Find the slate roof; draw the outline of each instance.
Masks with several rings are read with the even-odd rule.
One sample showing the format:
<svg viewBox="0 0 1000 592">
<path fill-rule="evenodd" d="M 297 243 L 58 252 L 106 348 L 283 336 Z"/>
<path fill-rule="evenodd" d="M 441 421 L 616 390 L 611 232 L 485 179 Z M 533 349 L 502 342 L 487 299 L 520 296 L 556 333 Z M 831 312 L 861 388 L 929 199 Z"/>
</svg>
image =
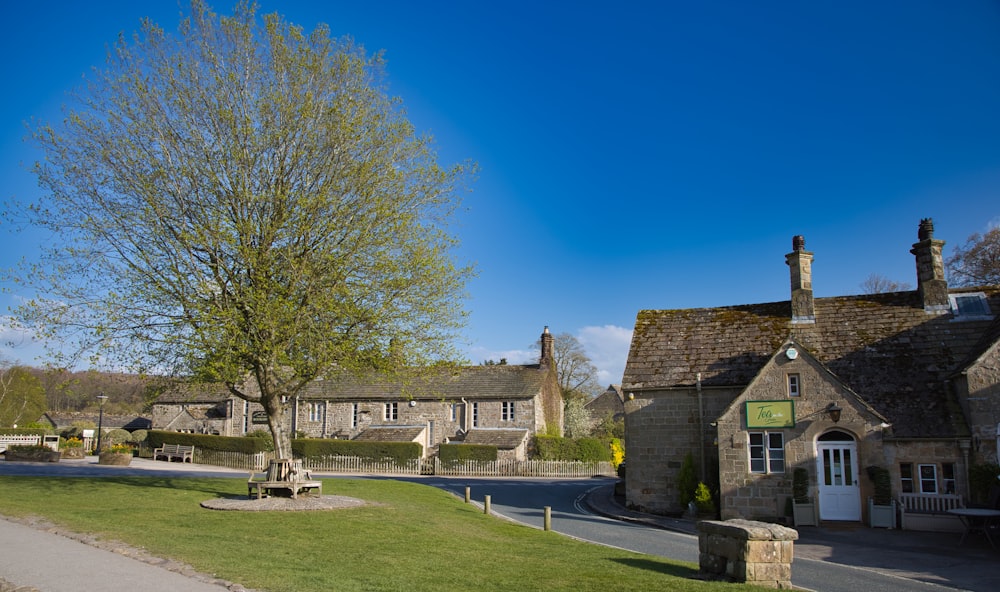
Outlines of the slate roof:
<svg viewBox="0 0 1000 592">
<path fill-rule="evenodd" d="M 463 444 L 488 445 L 495 446 L 499 449 L 512 449 L 516 448 L 523 443 L 528 434 L 528 429 L 502 429 L 476 428 L 470 430 L 466 435 Z"/>
<path fill-rule="evenodd" d="M 44 413 L 38 421 L 50 423 L 56 429 L 68 428 L 75 422 L 82 422 L 91 423 L 96 426 L 100 423 L 103 430 L 119 428 L 131 431 L 142 429 L 151 429 L 151 419 L 134 415 L 117 415 L 105 413 L 102 418 L 99 413 L 78 412 L 76 413 Z"/>
<path fill-rule="evenodd" d="M 611 384 L 607 390 L 585 404 L 584 408 L 590 412 L 593 416 L 600 417 L 610 414 L 614 416 L 620 415 L 624 413 L 624 396 L 621 385 Z"/>
<path fill-rule="evenodd" d="M 538 365 L 490 365 L 466 367 L 448 367 L 390 375 L 378 374 L 359 376 L 346 373 L 314 381 L 305 387 L 299 397 L 306 400 L 314 399 L 359 400 L 363 401 L 413 399 L 421 400 L 496 399 L 529 399 L 540 394 L 548 371 Z"/>
<path fill-rule="evenodd" d="M 156 403 L 219 403 L 230 399 L 233 395 L 226 386 L 220 383 L 192 383 L 188 384 L 180 384 L 166 391 L 156 399 Z"/>
<path fill-rule="evenodd" d="M 956 320 L 951 314 L 935 315 L 925 313 L 916 291 L 815 299 L 816 324 L 792 324 L 790 301 L 715 308 L 642 311 L 638 314 L 623 382 L 623 391 L 693 387 L 700 371 L 703 387 L 745 387 L 786 339 L 793 338 L 874 408 L 892 421 L 896 437 L 954 437 L 967 434 L 965 421 L 947 382 L 971 363 L 1000 337 L 1000 287 L 955 290 L 949 293 L 985 292 L 994 316 L 992 320 Z"/>
</svg>

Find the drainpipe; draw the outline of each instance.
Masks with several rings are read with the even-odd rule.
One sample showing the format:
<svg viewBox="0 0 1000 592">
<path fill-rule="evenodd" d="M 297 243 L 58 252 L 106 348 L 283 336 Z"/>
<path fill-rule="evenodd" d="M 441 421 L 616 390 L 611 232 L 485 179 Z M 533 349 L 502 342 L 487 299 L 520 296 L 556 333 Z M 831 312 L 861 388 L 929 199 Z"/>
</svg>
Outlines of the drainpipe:
<svg viewBox="0 0 1000 592">
<path fill-rule="evenodd" d="M 705 427 L 704 422 L 704 414 L 702 390 L 701 373 L 696 373 L 696 386 L 698 403 L 699 417 L 699 428 L 698 439 L 700 455 L 700 467 L 701 465 L 700 478 L 701 482 L 706 482 L 705 478 L 706 472 L 706 462 L 704 440 Z"/>
<path fill-rule="evenodd" d="M 463 433 L 468 433 L 469 429 L 470 410 L 469 405 L 466 399 L 464 397 L 460 398 L 463 404 L 463 408 L 462 429 Z"/>
</svg>

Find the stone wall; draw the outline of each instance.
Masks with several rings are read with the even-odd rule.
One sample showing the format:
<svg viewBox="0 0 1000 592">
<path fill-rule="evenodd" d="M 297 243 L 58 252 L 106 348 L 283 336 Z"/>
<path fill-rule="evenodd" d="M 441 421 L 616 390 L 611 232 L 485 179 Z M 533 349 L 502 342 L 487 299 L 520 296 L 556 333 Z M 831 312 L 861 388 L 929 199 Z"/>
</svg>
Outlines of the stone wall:
<svg viewBox="0 0 1000 592">
<path fill-rule="evenodd" d="M 782 589 L 792 589 L 791 570 L 794 552 L 793 546 L 798 537 L 797 531 L 779 525 L 745 520 L 703 521 L 698 523 L 699 539 L 699 567 L 701 573 L 710 577 L 724 577 L 732 581 Z"/>
<path fill-rule="evenodd" d="M 686 455 L 690 451 L 698 473 L 701 469 L 700 444 L 704 446 L 706 472 L 713 473 L 717 464 L 714 442 L 714 429 L 710 424 L 738 393 L 730 389 L 703 389 L 702 396 L 703 417 L 699 422 L 699 407 L 697 389 L 660 391 L 637 394 L 630 400 L 626 392 L 625 415 L 628 467 L 626 474 L 626 500 L 630 507 L 644 511 L 661 514 L 680 513 L 686 509 L 680 506 L 677 478 Z M 713 481 L 712 475 L 706 475 L 706 481 Z"/>
</svg>

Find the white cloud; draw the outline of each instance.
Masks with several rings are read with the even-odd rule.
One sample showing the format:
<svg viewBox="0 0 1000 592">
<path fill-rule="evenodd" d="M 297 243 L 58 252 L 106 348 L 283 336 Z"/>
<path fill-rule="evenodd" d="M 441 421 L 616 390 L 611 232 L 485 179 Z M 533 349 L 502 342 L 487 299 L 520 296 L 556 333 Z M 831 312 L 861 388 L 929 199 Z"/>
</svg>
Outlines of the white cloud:
<svg viewBox="0 0 1000 592">
<path fill-rule="evenodd" d="M 621 384 L 633 330 L 613 325 L 587 326 L 579 329 L 576 336 L 593 363 L 598 369 L 598 382 L 603 386 Z"/>
<path fill-rule="evenodd" d="M 34 335 L 28 330 L 16 327 L 10 316 L 0 316 L 0 359 L 17 364 L 37 365 L 44 355 L 44 348 L 42 342 L 35 340 Z"/>
</svg>

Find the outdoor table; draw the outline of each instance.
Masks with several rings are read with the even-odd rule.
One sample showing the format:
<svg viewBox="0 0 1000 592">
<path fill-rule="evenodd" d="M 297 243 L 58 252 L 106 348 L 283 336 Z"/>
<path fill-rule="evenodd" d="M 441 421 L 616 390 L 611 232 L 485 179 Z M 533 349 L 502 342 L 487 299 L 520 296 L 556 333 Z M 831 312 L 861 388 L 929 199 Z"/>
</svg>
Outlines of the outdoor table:
<svg viewBox="0 0 1000 592">
<path fill-rule="evenodd" d="M 1000 524 L 1000 510 L 977 508 L 957 508 L 948 511 L 948 513 L 959 516 L 965 528 L 965 530 L 959 544 L 962 545 L 967 536 L 971 532 L 982 532 L 995 550 L 997 548 L 989 532 L 991 527 L 995 524 Z"/>
</svg>

